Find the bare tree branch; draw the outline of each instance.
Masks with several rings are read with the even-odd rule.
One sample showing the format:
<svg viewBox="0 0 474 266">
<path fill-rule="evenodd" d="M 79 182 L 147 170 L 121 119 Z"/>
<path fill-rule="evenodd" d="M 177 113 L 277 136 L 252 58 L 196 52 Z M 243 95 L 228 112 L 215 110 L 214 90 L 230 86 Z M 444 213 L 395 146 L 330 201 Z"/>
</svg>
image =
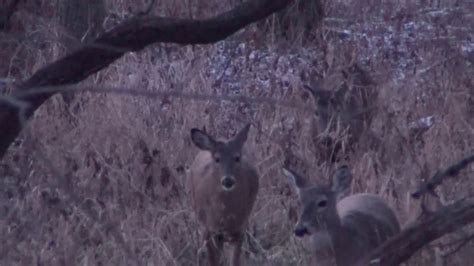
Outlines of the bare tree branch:
<svg viewBox="0 0 474 266">
<path fill-rule="evenodd" d="M 442 257 L 448 257 L 452 255 L 457 253 L 462 248 L 467 244 L 474 240 L 474 234 L 471 234 L 471 235 L 463 237 L 464 238 L 458 239 L 456 240 L 451 243 L 448 244 L 451 245 L 455 245 L 455 247 L 448 251 L 442 253 Z"/>
<path fill-rule="evenodd" d="M 151 17 L 137 17 L 118 26 L 113 30 L 104 34 L 91 43 L 83 47 L 36 72 L 32 77 L 17 87 L 19 91 L 44 86 L 53 86 L 76 83 L 83 80 L 92 74 L 106 67 L 129 51 L 138 51 L 151 44 L 159 42 L 185 44 L 204 44 L 216 42 L 225 38 L 242 28 L 252 23 L 262 19 L 273 13 L 286 7 L 293 0 L 250 0 L 229 11 L 221 14 L 213 18 L 201 20 Z M 2 158 L 9 146 L 21 130 L 21 125 L 18 115 L 18 109 L 0 102 L 0 159 Z M 28 118 L 46 100 L 54 94 L 51 93 L 40 93 L 32 96 L 28 96 L 18 100 L 29 103 L 30 107 L 26 114 Z"/>
<path fill-rule="evenodd" d="M 182 99 L 198 101 L 211 101 L 220 102 L 224 101 L 235 102 L 243 102 L 253 104 L 268 104 L 272 106 L 279 106 L 298 110 L 312 114 L 317 110 L 312 106 L 302 105 L 299 101 L 279 100 L 267 97 L 222 94 L 216 95 L 212 94 L 186 93 L 182 90 L 152 91 L 141 90 L 140 88 L 132 87 L 116 87 L 100 86 L 100 87 L 76 85 L 62 85 L 64 86 L 46 87 L 36 87 L 30 90 L 24 90 L 20 92 L 15 92 L 11 95 L 7 96 L 0 95 L 0 102 L 4 102 L 12 106 L 19 108 L 29 108 L 28 104 L 22 101 L 16 99 L 40 93 L 71 93 L 69 92 L 77 93 L 81 92 L 104 93 L 135 96 L 139 96 L 149 98 L 161 99 L 172 97 L 179 99 Z"/>
<path fill-rule="evenodd" d="M 449 167 L 443 171 L 439 171 L 429 180 L 422 185 L 416 192 L 412 193 L 412 197 L 419 199 L 423 195 L 427 193 L 427 192 L 434 193 L 434 189 L 443 182 L 446 177 L 453 177 L 459 174 L 460 171 L 466 167 L 471 163 L 474 162 L 474 153 L 455 164 Z"/>
<path fill-rule="evenodd" d="M 474 199 L 470 199 L 460 200 L 452 204 L 445 206 L 423 220 L 414 223 L 406 228 L 400 233 L 389 240 L 366 257 L 360 260 L 357 265 L 361 266 L 372 265 L 382 265 L 386 266 L 397 265 L 409 259 L 416 252 L 429 243 L 441 237 L 446 234 L 453 232 L 474 221 Z"/>
<path fill-rule="evenodd" d="M 474 222 L 474 199 L 470 198 L 465 200 L 460 200 L 452 204 L 448 205 L 429 215 L 423 220 L 416 222 L 404 229 L 401 233 L 389 240 L 366 257 L 359 261 L 357 265 L 398 265 L 407 260 L 415 253 L 423 247 L 446 234 L 453 232 L 470 223 Z M 460 171 L 474 161 L 474 155 L 471 155 L 442 171 L 439 171 L 417 191 L 411 195 L 415 198 L 419 198 L 427 192 L 433 192 L 435 187 L 441 184 L 445 177 L 452 177 L 458 175 Z"/>
</svg>

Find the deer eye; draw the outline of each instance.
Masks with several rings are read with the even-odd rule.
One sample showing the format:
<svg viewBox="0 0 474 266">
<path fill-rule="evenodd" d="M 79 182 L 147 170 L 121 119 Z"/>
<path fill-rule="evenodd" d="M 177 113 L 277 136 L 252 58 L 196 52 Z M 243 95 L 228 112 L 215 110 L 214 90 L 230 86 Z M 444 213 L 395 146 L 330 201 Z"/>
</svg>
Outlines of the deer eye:
<svg viewBox="0 0 474 266">
<path fill-rule="evenodd" d="M 327 206 L 327 201 L 326 200 L 322 200 L 318 202 L 318 207 L 319 207 L 323 208 Z"/>
<path fill-rule="evenodd" d="M 240 156 L 236 156 L 235 158 L 234 156 L 234 161 L 236 162 L 240 162 L 241 159 Z"/>
<path fill-rule="evenodd" d="M 219 163 L 220 162 L 220 158 L 219 157 L 215 157 L 214 159 L 216 163 Z"/>
</svg>

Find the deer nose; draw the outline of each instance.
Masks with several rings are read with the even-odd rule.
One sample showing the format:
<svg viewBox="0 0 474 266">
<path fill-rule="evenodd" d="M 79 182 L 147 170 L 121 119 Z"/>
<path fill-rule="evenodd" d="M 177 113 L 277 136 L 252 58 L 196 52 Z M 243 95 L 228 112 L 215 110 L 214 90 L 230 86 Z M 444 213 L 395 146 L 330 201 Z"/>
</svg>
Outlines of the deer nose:
<svg viewBox="0 0 474 266">
<path fill-rule="evenodd" d="M 307 234 L 309 233 L 306 227 L 302 226 L 297 226 L 294 231 L 294 234 L 298 237 L 302 237 Z"/>
<path fill-rule="evenodd" d="M 224 188 L 224 189 L 228 190 L 232 189 L 235 184 L 235 179 L 231 177 L 224 177 L 221 182 L 221 183 Z"/>
</svg>

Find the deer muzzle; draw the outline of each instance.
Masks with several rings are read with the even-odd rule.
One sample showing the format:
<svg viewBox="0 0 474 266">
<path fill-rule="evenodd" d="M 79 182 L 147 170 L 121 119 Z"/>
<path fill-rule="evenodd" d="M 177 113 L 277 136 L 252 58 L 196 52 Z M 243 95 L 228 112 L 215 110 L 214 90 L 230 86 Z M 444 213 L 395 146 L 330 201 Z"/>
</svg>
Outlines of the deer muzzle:
<svg viewBox="0 0 474 266">
<path fill-rule="evenodd" d="M 295 227 L 294 232 L 294 234 L 298 237 L 302 237 L 309 233 L 308 228 L 300 224 L 299 224 Z"/>
<path fill-rule="evenodd" d="M 235 184 L 236 183 L 235 178 L 229 176 L 225 176 L 225 177 L 221 179 L 221 184 L 224 189 L 224 190 L 229 191 L 227 190 L 232 190 Z"/>
</svg>

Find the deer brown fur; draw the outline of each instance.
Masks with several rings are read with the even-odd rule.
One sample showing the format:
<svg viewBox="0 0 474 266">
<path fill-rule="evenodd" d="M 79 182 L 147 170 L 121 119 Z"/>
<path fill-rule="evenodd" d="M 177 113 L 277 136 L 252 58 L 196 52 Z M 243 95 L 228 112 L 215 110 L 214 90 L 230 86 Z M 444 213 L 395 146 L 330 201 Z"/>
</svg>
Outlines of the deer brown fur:
<svg viewBox="0 0 474 266">
<path fill-rule="evenodd" d="M 257 171 L 247 159 L 243 152 L 243 146 L 247 139 L 250 124 L 248 124 L 232 139 L 228 141 L 218 141 L 203 131 L 193 128 L 191 132 L 191 140 L 200 150 L 193 162 L 187 184 L 193 207 L 199 223 L 203 229 L 203 240 L 207 249 L 209 264 L 213 266 L 219 264 L 224 242 L 230 243 L 234 247 L 230 265 L 240 265 L 241 247 L 249 216 L 252 210 L 258 190 L 259 184 Z"/>
<path fill-rule="evenodd" d="M 347 266 L 353 265 L 359 259 L 380 245 L 389 238 L 400 231 L 400 226 L 395 214 L 381 197 L 374 194 L 362 193 L 340 198 L 350 187 L 352 176 L 347 166 L 341 166 L 336 172 L 333 178 L 332 186 L 326 185 L 310 185 L 307 180 L 290 170 L 284 168 L 284 173 L 288 176 L 298 192 L 303 209 L 293 234 L 299 237 L 311 234 L 314 244 L 312 248 L 313 254 L 312 265 L 328 265 Z"/>
</svg>

